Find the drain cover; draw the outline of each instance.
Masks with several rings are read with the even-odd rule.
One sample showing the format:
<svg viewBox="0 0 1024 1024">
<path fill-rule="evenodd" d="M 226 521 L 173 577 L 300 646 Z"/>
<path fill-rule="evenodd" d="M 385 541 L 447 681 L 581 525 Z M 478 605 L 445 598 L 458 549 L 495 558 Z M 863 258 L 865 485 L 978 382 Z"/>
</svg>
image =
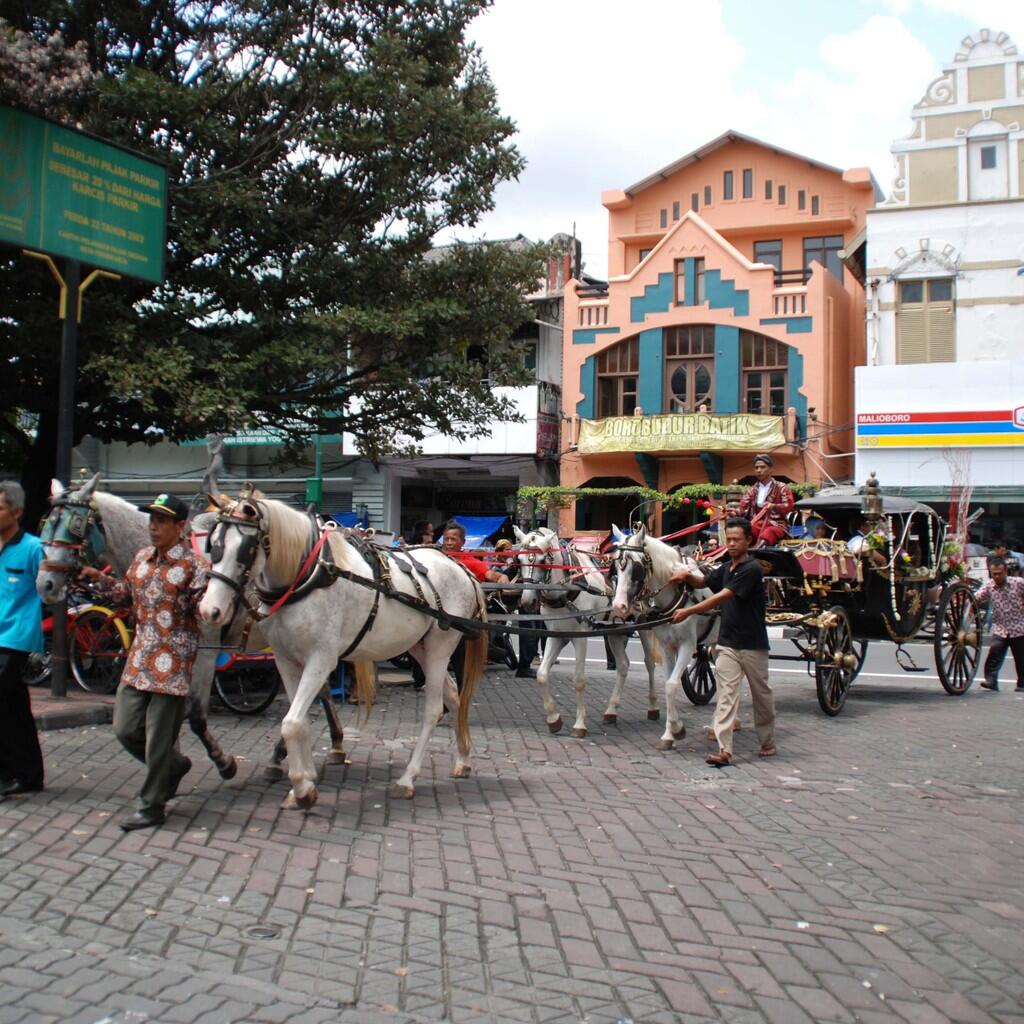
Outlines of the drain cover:
<svg viewBox="0 0 1024 1024">
<path fill-rule="evenodd" d="M 259 939 L 273 939 L 279 937 L 281 933 L 281 928 L 271 925 L 254 925 L 244 929 L 242 933 L 249 937 Z"/>
</svg>

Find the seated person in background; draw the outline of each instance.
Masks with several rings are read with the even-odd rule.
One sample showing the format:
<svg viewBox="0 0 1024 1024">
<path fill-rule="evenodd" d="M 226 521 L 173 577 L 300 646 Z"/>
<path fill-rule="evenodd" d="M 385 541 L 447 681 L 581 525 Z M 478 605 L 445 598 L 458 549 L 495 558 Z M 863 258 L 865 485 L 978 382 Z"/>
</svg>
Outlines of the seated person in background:
<svg viewBox="0 0 1024 1024">
<path fill-rule="evenodd" d="M 771 546 L 789 534 L 787 518 L 794 508 L 794 497 L 789 487 L 773 479 L 771 472 L 773 461 L 770 454 L 762 453 L 754 458 L 753 469 L 758 482 L 751 487 L 740 501 L 738 514 L 750 520 L 756 546 Z"/>
<path fill-rule="evenodd" d="M 852 554 L 857 555 L 867 554 L 872 563 L 879 566 L 887 565 L 887 559 L 882 551 L 871 547 L 867 539 L 871 531 L 871 523 L 866 519 L 861 519 L 858 523 L 856 528 L 847 542 L 847 548 Z"/>
<path fill-rule="evenodd" d="M 814 527 L 812 537 L 817 540 L 830 539 L 835 531 L 824 521 L 819 520 Z"/>
<path fill-rule="evenodd" d="M 465 528 L 455 520 L 449 520 L 445 525 L 442 541 L 442 547 L 445 554 L 459 562 L 480 582 L 509 583 L 507 576 L 500 572 L 488 568 L 485 563 L 470 553 L 463 550 L 466 538 Z M 466 639 L 464 634 L 450 660 L 450 666 L 455 677 L 458 689 L 461 693 L 464 673 Z"/>
<path fill-rule="evenodd" d="M 417 521 L 405 535 L 405 543 L 411 546 L 426 545 L 433 545 L 435 541 L 433 525 L 427 521 Z"/>
</svg>

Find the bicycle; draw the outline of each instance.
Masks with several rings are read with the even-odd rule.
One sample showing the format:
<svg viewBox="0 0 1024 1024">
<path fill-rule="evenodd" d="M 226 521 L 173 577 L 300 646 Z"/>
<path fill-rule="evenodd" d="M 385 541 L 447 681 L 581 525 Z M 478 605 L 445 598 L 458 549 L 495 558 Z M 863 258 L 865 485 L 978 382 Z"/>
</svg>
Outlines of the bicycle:
<svg viewBox="0 0 1024 1024">
<path fill-rule="evenodd" d="M 88 692 L 103 694 L 113 693 L 117 685 L 131 641 L 131 630 L 123 617 L 112 609 L 89 600 L 86 590 L 77 588 L 69 594 L 68 621 L 68 647 L 69 667 L 74 680 L 80 688 Z M 26 684 L 34 686 L 47 684 L 52 674 L 52 643 L 53 615 L 43 618 L 44 651 L 34 653 L 29 657 L 23 677 Z"/>
<path fill-rule="evenodd" d="M 249 716 L 258 714 L 270 706 L 279 693 L 281 682 L 273 654 L 268 651 L 259 654 L 241 655 L 225 652 L 219 653 L 215 667 L 213 691 L 221 703 L 236 714 Z"/>
</svg>

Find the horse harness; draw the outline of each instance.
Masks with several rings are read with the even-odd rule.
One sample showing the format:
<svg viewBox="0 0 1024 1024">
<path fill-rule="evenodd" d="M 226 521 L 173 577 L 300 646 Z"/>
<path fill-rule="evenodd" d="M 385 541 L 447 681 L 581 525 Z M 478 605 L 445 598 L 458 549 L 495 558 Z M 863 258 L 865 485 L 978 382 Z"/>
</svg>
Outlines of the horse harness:
<svg viewBox="0 0 1024 1024">
<path fill-rule="evenodd" d="M 79 560 L 89 564 L 106 549 L 106 537 L 99 514 L 92 506 L 90 501 L 75 499 L 65 495 L 51 499 L 52 509 L 46 518 L 40 531 L 40 540 L 46 546 L 68 549 L 76 552 Z M 67 563 L 43 560 L 40 567 L 47 571 L 67 573 L 77 571 L 77 566 Z M 63 509 L 72 509 L 65 521 Z M 55 522 L 54 513 L 59 513 Z"/>
<path fill-rule="evenodd" d="M 578 553 L 568 545 L 562 544 L 559 549 L 560 565 L 574 567 L 580 571 L 581 578 L 575 581 L 568 580 L 576 591 L 602 597 L 607 596 L 607 591 L 593 587 L 583 578 L 589 569 L 579 558 Z M 575 611 L 576 607 L 566 590 L 558 597 L 553 597 L 541 590 L 539 599 L 542 605 L 553 610 L 570 608 Z M 535 581 L 531 578 L 529 582 L 536 583 L 540 586 L 551 585 L 551 576 L 555 570 L 551 558 L 555 552 L 548 549 L 541 556 L 543 560 L 540 567 L 541 578 Z M 528 563 L 531 568 L 537 566 L 537 554 L 528 556 Z M 568 578 L 575 569 L 563 570 Z M 594 625 L 595 617 L 589 616 L 589 621 Z"/>
<path fill-rule="evenodd" d="M 411 552 L 423 548 L 408 548 L 398 551 L 386 551 L 355 534 L 350 534 L 345 538 L 367 564 L 371 572 L 371 579 L 339 566 L 334 559 L 333 550 L 327 540 L 335 527 L 310 514 L 310 549 L 295 581 L 285 588 L 271 592 L 254 584 L 261 604 L 272 606 L 267 612 L 249 600 L 246 591 L 258 551 L 270 556 L 269 535 L 257 505 L 258 519 L 220 513 L 207 539 L 207 550 L 215 564 L 223 557 L 224 532 L 231 525 L 242 533 L 237 559 L 243 571 L 238 581 L 212 568 L 208 576 L 224 583 L 237 594 L 249 613 L 250 621 L 267 619 L 282 607 L 300 600 L 315 590 L 332 585 L 338 579 L 346 579 L 374 592 L 374 599 L 369 613 L 352 641 L 340 655 L 338 660 L 344 660 L 358 647 L 373 626 L 378 614 L 382 596 L 403 604 L 436 620 L 442 630 L 453 628 L 468 634 L 479 635 L 481 623 L 450 616 L 443 611 L 439 592 L 429 576 L 429 570 Z M 394 585 L 392 574 L 393 565 L 410 579 L 417 596 L 405 594 Z M 474 583 L 475 579 L 465 567 L 456 562 Z M 436 607 L 430 603 L 427 590 L 436 602 Z"/>
<path fill-rule="evenodd" d="M 660 608 L 656 602 L 659 595 L 670 587 L 679 585 L 668 582 L 654 592 L 650 590 L 649 584 L 653 571 L 653 560 L 644 546 L 637 547 L 627 544 L 618 544 L 618 552 L 639 556 L 633 564 L 639 564 L 643 575 L 632 602 L 647 606 L 638 622 L 646 622 L 658 617 L 670 617 L 678 609 L 687 607 L 695 595 L 692 588 L 686 585 L 679 587 L 679 596 L 665 609 Z M 703 642 L 710 632 L 711 624 L 709 624 L 699 642 Z"/>
</svg>

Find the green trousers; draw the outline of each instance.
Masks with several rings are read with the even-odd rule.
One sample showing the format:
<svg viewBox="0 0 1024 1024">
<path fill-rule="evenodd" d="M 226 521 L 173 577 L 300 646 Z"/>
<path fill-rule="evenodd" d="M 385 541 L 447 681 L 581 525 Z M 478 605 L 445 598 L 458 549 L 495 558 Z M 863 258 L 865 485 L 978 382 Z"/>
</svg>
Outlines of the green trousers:
<svg viewBox="0 0 1024 1024">
<path fill-rule="evenodd" d="M 122 683 L 117 690 L 113 722 L 115 735 L 127 751 L 147 767 L 140 797 L 141 806 L 145 809 L 162 809 L 171 795 L 171 779 L 182 772 L 186 760 L 177 748 L 178 736 L 185 714 L 187 698 L 138 690 Z"/>
</svg>

